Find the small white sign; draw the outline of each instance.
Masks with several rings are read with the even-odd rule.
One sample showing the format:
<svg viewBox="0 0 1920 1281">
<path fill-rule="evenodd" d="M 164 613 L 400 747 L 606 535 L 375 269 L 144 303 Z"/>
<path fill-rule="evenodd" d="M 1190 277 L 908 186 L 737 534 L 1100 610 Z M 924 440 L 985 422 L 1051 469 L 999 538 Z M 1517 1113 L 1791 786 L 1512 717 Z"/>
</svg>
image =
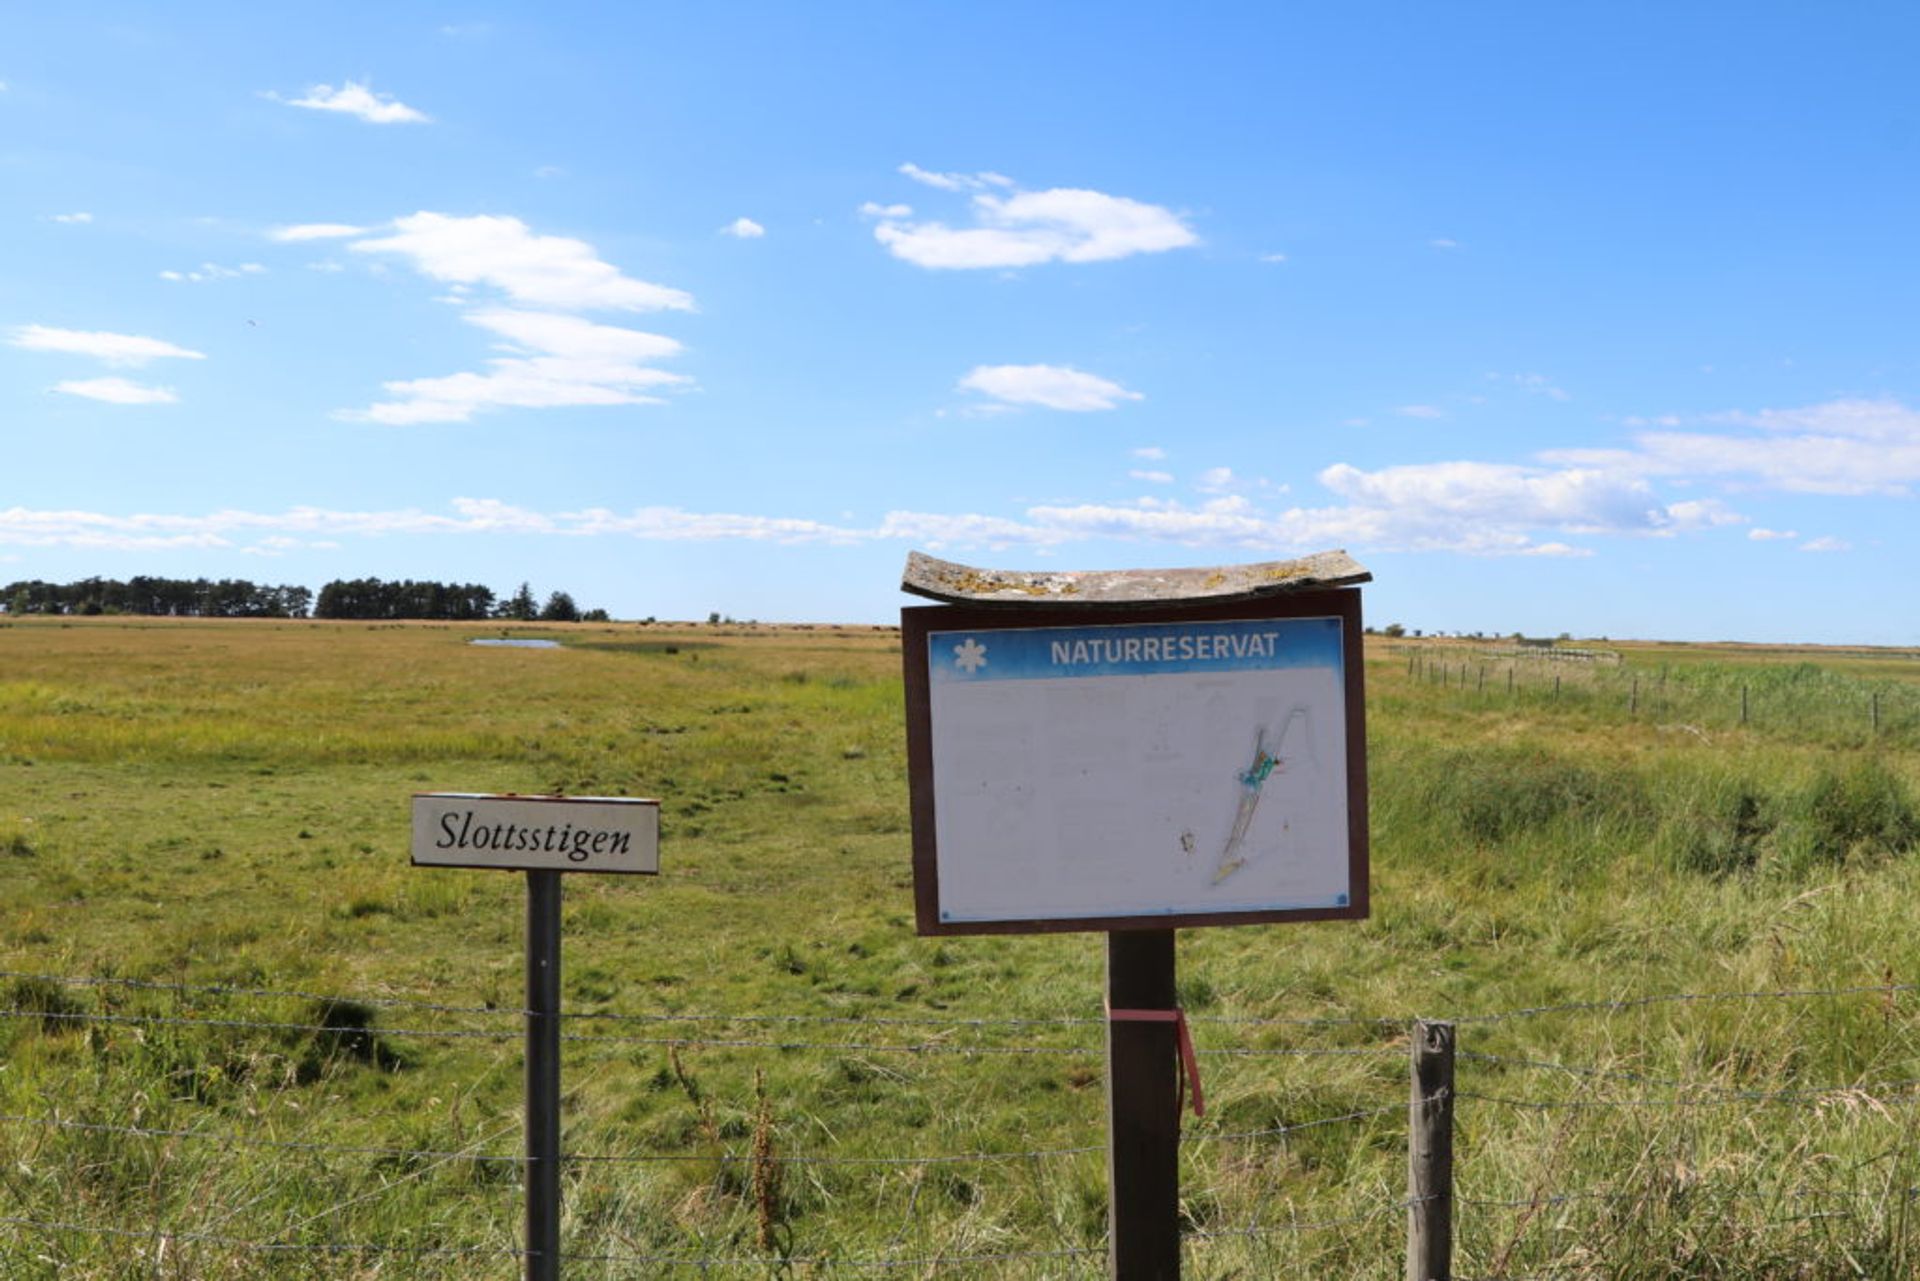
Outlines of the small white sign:
<svg viewBox="0 0 1920 1281">
<path fill-rule="evenodd" d="M 413 796 L 411 853 L 413 865 L 640 874 L 658 874 L 659 801 L 651 799 L 432 793 Z"/>
</svg>

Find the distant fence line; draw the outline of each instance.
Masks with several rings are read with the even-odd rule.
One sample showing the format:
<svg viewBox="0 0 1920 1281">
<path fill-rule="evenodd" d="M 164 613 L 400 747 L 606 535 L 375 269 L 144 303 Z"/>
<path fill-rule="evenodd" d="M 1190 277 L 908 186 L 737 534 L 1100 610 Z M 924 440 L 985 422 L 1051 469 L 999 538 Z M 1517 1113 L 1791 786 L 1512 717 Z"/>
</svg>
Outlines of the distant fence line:
<svg viewBox="0 0 1920 1281">
<path fill-rule="evenodd" d="M 1408 645 L 1395 648 L 1405 655 L 1405 675 L 1411 680 L 1493 705 L 1500 700 L 1554 703 L 1641 720 L 1697 735 L 1746 727 L 1799 738 L 1885 739 L 1920 743 L 1920 681 L 1837 673 L 1808 662 L 1780 665 L 1696 663 L 1640 667 L 1592 656 L 1605 651 L 1549 649 L 1501 649 Z M 1573 663 L 1555 660 L 1578 655 Z"/>
<path fill-rule="evenodd" d="M 1408 1142 L 1441 1126 L 1450 1155 L 1456 1103 L 1550 1113 L 1772 1105 L 1810 1107 L 1836 1102 L 1888 1112 L 1920 1102 L 1920 1077 L 1762 1090 L 1584 1064 L 1455 1047 L 1456 1028 L 1492 1028 L 1522 1020 L 1615 1014 L 1663 1007 L 1878 997 L 1888 1003 L 1920 985 L 1889 982 L 1831 987 L 1675 992 L 1465 1013 L 1447 1021 L 1390 1016 L 1194 1018 L 1210 1039 L 1265 1028 L 1359 1028 L 1381 1034 L 1377 1044 L 1331 1047 L 1206 1046 L 1218 1055 L 1319 1057 L 1411 1055 L 1413 1089 L 1396 1100 L 1354 1098 L 1347 1109 L 1250 1130 L 1188 1129 L 1182 1143 L 1285 1142 L 1302 1132 L 1375 1121 L 1406 1110 Z M 204 1028 L 218 1035 L 238 1030 L 500 1040 L 519 1037 L 517 1029 L 402 1027 L 47 1008 L 46 991 L 112 988 L 190 998 L 304 1001 L 332 1008 L 396 1009 L 494 1021 L 520 1017 L 522 1011 L 382 994 L 354 997 L 285 989 L 158 982 L 128 978 L 0 970 L 15 997 L 0 1019 L 35 1021 L 47 1036 L 70 1024 L 138 1022 Z M 255 1135 L 229 1126 L 166 1126 L 63 1113 L 0 1112 L 0 1130 L 38 1129 L 170 1142 L 189 1141 L 349 1158 L 525 1166 L 525 1156 L 490 1149 L 506 1132 L 439 1147 L 336 1143 Z M 1249 1222 L 1245 1227 L 1188 1227 L 1188 1243 L 1342 1228 L 1407 1214 L 1410 1250 L 1432 1251 L 1431 1232 L 1440 1224 L 1450 1250 L 1453 1208 L 1528 1211 L 1583 1201 L 1633 1200 L 1650 1194 L 1635 1186 L 1539 1190 L 1521 1198 L 1458 1195 L 1449 1156 L 1444 1180 L 1346 1216 Z M 865 1271 L 969 1269 L 1031 1261 L 1102 1258 L 1103 1248 L 1086 1247 L 843 1258 L 826 1252 L 689 1254 L 584 1252 L 565 1256 L 572 1261 L 701 1271 L 807 1266 Z M 526 1257 L 527 1251 L 507 1246 L 418 1245 L 369 1241 L 262 1239 L 190 1227 L 86 1223 L 66 1218 L 9 1215 L 0 1226 L 38 1235 L 85 1234 L 202 1244 L 261 1255 L 314 1254 L 411 1257 Z M 998 1151 L 928 1152 L 868 1156 L 740 1150 L 717 1152 L 566 1152 L 563 1159 L 574 1166 L 678 1163 L 796 1167 L 918 1167 L 1083 1157 L 1107 1151 L 1099 1144 Z M 951 1034 L 1084 1028 L 1104 1020 L 1079 1017 L 949 1018 L 933 1015 L 871 1021 L 833 1013 L 582 1013 L 564 1016 L 576 1022 L 847 1025 L 936 1026 Z M 976 1054 L 1070 1054 L 1098 1060 L 1101 1045 L 986 1042 L 744 1040 L 693 1036 L 669 1038 L 577 1037 L 579 1041 L 698 1048 Z M 1575 1078 L 1575 1095 L 1525 1096 L 1454 1085 L 1460 1065 L 1531 1076 Z M 1423 1090 L 1422 1058 L 1444 1046 L 1444 1085 Z M 1643 1092 L 1614 1098 L 1594 1091 L 1612 1083 Z M 1522 1274 L 1495 1269 L 1500 1281 L 1522 1281 Z"/>
</svg>

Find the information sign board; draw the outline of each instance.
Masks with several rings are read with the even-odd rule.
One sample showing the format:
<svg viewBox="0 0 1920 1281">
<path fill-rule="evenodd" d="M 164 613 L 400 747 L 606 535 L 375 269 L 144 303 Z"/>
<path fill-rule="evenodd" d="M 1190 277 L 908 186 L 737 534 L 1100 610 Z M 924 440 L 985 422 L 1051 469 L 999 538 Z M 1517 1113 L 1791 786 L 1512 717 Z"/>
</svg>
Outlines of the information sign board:
<svg viewBox="0 0 1920 1281">
<path fill-rule="evenodd" d="M 656 874 L 658 870 L 659 801 L 631 798 L 530 796 L 450 793 L 426 793 L 413 796 L 411 854 L 414 865 L 580 872 Z"/>
<path fill-rule="evenodd" d="M 902 611 L 918 926 L 923 934 L 1139 929 L 1297 919 L 1361 918 L 1367 914 L 1367 831 L 1359 593 L 1338 589 L 1195 607 L 1057 608 L 919 607 Z"/>
</svg>

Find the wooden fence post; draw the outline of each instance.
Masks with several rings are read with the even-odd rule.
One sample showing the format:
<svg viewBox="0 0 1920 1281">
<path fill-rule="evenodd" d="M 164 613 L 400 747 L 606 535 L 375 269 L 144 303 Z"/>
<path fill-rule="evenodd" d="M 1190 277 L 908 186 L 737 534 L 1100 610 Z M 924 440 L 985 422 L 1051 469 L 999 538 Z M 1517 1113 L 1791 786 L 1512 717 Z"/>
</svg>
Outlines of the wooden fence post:
<svg viewBox="0 0 1920 1281">
<path fill-rule="evenodd" d="M 1743 726 L 1747 724 L 1749 719 L 1748 688 L 1744 683 L 1741 688 L 1741 701 L 1740 724 Z"/>
<path fill-rule="evenodd" d="M 1451 1281 L 1453 1121 L 1455 1026 L 1451 1022 L 1418 1020 L 1412 1036 L 1408 1147 L 1408 1227 L 1405 1281 Z"/>
</svg>

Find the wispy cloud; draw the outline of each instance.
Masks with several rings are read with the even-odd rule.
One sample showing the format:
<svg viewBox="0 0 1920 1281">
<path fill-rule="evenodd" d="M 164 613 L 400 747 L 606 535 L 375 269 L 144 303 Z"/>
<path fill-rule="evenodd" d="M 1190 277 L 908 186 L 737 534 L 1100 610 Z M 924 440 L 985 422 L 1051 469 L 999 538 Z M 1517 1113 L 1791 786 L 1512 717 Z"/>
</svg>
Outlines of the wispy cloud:
<svg viewBox="0 0 1920 1281">
<path fill-rule="evenodd" d="M 1748 539 L 1755 541 L 1773 541 L 1797 539 L 1800 535 L 1795 530 L 1777 530 L 1761 527 L 1754 527 L 1748 531 Z"/>
<path fill-rule="evenodd" d="M 1163 485 L 1174 483 L 1175 478 L 1172 473 L 1162 470 L 1150 470 L 1136 469 L 1128 471 L 1129 478 L 1148 483 Z"/>
<path fill-rule="evenodd" d="M 1074 263 L 1104 261 L 1198 244 L 1198 238 L 1179 216 L 1164 207 L 1091 190 L 1070 188 L 1024 191 L 1003 175 L 934 173 L 907 163 L 899 171 L 918 182 L 945 192 L 968 193 L 973 226 L 955 227 L 939 221 L 908 222 L 909 215 L 869 202 L 862 210 L 880 219 L 873 234 L 894 256 L 923 267 L 939 269 L 1019 268 L 1055 261 Z"/>
<path fill-rule="evenodd" d="M 487 371 L 389 382 L 382 385 L 391 398 L 362 410 L 343 413 L 342 418 L 396 425 L 466 422 L 485 409 L 660 404 L 655 391 L 688 383 L 687 377 L 658 369 L 646 363 L 677 354 L 682 348 L 674 339 L 563 314 L 507 309 L 471 312 L 464 319 L 503 338 L 503 355 L 489 361 Z"/>
<path fill-rule="evenodd" d="M 278 227 L 268 231 L 268 238 L 278 242 L 303 242 L 316 240 L 346 238 L 368 234 L 372 229 L 357 225 L 341 223 L 310 223 Z"/>
<path fill-rule="evenodd" d="M 138 366 L 156 359 L 205 359 L 204 354 L 157 338 L 100 331 L 80 331 L 31 324 L 14 328 L 7 339 L 8 344 L 21 349 L 87 356 L 113 365 Z"/>
<path fill-rule="evenodd" d="M 232 279 L 265 273 L 267 269 L 262 264 L 251 262 L 243 263 L 234 268 L 208 262 L 195 269 L 187 271 L 165 270 L 158 273 L 161 279 L 177 283 L 200 283 L 213 280 Z"/>
<path fill-rule="evenodd" d="M 361 255 L 400 258 L 423 276 L 449 287 L 442 300 L 464 309 L 463 319 L 500 339 L 485 369 L 384 382 L 387 397 L 363 408 L 338 411 L 339 419 L 398 425 L 467 422 L 484 410 L 656 404 L 662 391 L 689 384 L 688 377 L 656 368 L 651 363 L 680 353 L 681 343 L 661 335 L 588 320 L 576 312 L 693 310 L 693 298 L 686 292 L 629 277 L 581 240 L 537 233 L 516 217 L 458 216 L 422 211 L 375 230 L 347 224 L 315 223 L 279 228 L 272 237 L 289 242 L 351 237 L 348 250 Z"/>
<path fill-rule="evenodd" d="M 178 397 L 172 388 L 141 384 L 123 378 L 110 376 L 87 380 L 70 380 L 54 384 L 53 391 L 112 404 L 125 405 L 168 404 L 177 402 Z"/>
<path fill-rule="evenodd" d="M 395 220 L 390 235 L 353 242 L 348 248 L 357 253 L 398 255 L 429 278 L 448 283 L 494 286 L 519 303 L 570 310 L 693 310 L 693 298 L 683 291 L 631 278 L 598 257 L 592 246 L 578 239 L 535 233 L 517 217 L 480 215 L 464 217 L 424 211 Z"/>
<path fill-rule="evenodd" d="M 303 97 L 287 99 L 270 92 L 264 96 L 297 108 L 350 115 L 371 124 L 410 124 L 429 123 L 431 118 L 423 112 L 399 101 L 390 95 L 378 93 L 359 82 L 349 81 L 337 88 L 324 84 L 313 85 Z"/>
<path fill-rule="evenodd" d="M 1699 480 L 1718 479 L 1732 487 L 1843 495 L 1907 496 L 1920 481 L 1920 412 L 1894 400 L 1843 399 L 1795 408 L 1719 414 L 1692 420 L 1696 427 L 1720 430 L 1638 431 L 1630 448 L 1556 451 L 1543 455 L 1543 461 L 1605 466 L 1649 476 L 1681 476 Z M 1665 427 L 1682 425 L 1682 419 L 1671 417 L 1655 420 Z"/>
<path fill-rule="evenodd" d="M 77 211 L 68 213 L 51 215 L 50 220 L 56 223 L 75 225 L 83 225 L 92 223 L 95 217 L 91 212 Z"/>
<path fill-rule="evenodd" d="M 1039 364 L 1019 365 L 977 366 L 959 381 L 959 389 L 978 392 L 1007 405 L 1030 405 L 1072 412 L 1111 410 L 1127 401 L 1144 399 L 1141 393 L 1134 392 L 1113 381 L 1069 367 Z"/>
<path fill-rule="evenodd" d="M 1139 446 L 1130 451 L 1132 456 L 1143 460 L 1154 461 L 1164 460 L 1168 456 L 1166 451 L 1162 446 Z"/>
<path fill-rule="evenodd" d="M 1852 543 L 1834 536 L 1820 536 L 1801 544 L 1799 550 L 1812 553 L 1837 553 L 1852 550 Z"/>
<path fill-rule="evenodd" d="M 1437 250 L 1446 251 L 1458 250 L 1462 247 L 1459 241 L 1444 237 L 1437 237 L 1429 240 L 1429 246 Z"/>
<path fill-rule="evenodd" d="M 755 239 L 764 237 L 766 233 L 765 227 L 752 219 L 742 216 L 721 228 L 721 234 L 741 239 Z"/>
<path fill-rule="evenodd" d="M 1418 419 L 1431 420 L 1441 419 L 1447 416 L 1445 411 L 1439 407 L 1428 404 L 1411 404 L 1398 407 L 1395 412 L 1402 416 Z"/>
</svg>

